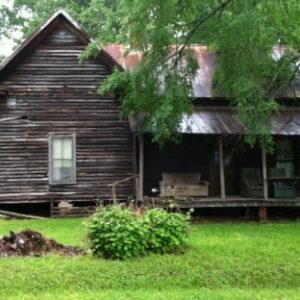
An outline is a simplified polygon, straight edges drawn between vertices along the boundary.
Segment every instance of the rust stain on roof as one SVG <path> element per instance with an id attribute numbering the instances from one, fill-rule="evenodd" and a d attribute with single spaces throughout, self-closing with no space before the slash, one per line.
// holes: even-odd
<path id="1" fill-rule="evenodd" d="M 193 86 L 194 96 L 200 98 L 213 98 L 213 77 L 216 64 L 216 54 L 210 51 L 207 46 L 197 45 L 190 45 L 189 48 L 198 62 L 199 68 L 193 82 Z M 142 54 L 138 51 L 129 49 L 129 47 L 121 44 L 110 44 L 102 47 L 114 60 L 126 70 L 133 72 L 141 61 L 142 59 Z M 300 97 L 300 74 L 294 80 L 289 88 L 288 87 L 282 96 L 291 98 Z M 284 54 L 288 50 L 287 46 L 278 45 L 274 47 L 272 56 L 274 60 L 279 60 Z"/>
<path id="2" fill-rule="evenodd" d="M 199 65 L 199 69 L 193 82 L 194 97 L 212 97 L 212 90 L 213 74 L 215 66 L 215 54 L 209 51 L 208 47 L 199 45 L 190 45 L 189 48 L 197 61 Z M 133 72 L 141 61 L 142 60 L 142 56 L 141 52 L 133 50 L 129 50 L 129 48 L 123 45 L 119 44 L 111 44 L 102 47 L 111 57 L 126 70 Z"/>

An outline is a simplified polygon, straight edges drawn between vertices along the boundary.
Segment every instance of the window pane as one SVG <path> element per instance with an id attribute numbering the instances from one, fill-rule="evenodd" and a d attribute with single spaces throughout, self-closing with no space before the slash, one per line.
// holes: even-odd
<path id="1" fill-rule="evenodd" d="M 53 166 L 56 167 L 60 168 L 61 167 L 72 167 L 73 165 L 73 161 L 71 160 L 70 160 L 57 159 L 53 160 Z"/>
<path id="2" fill-rule="evenodd" d="M 73 180 L 73 169 L 71 168 L 67 168 L 64 167 L 60 168 L 53 168 L 53 181 L 55 182 L 59 182 L 63 183 L 65 182 L 69 182 Z"/>
<path id="3" fill-rule="evenodd" d="M 54 168 L 58 168 L 63 167 L 63 160 L 59 159 L 54 159 L 53 162 L 53 166 Z"/>
<path id="4" fill-rule="evenodd" d="M 73 175 L 73 168 L 71 167 L 64 167 L 60 169 L 62 170 L 61 171 L 62 181 L 64 182 L 68 182 L 72 181 Z"/>
<path id="5" fill-rule="evenodd" d="M 55 168 L 54 166 L 53 171 L 53 175 L 52 173 L 53 179 L 52 177 L 53 181 L 54 182 L 60 182 L 61 180 L 61 175 L 60 168 Z"/>
<path id="6" fill-rule="evenodd" d="M 67 159 L 63 160 L 62 167 L 73 167 L 73 161 L 71 160 L 65 160 Z"/>
<path id="7" fill-rule="evenodd" d="M 62 158 L 62 140 L 58 138 L 53 138 L 53 159 L 58 159 Z"/>
<path id="8" fill-rule="evenodd" d="M 63 138 L 63 142 L 62 157 L 64 159 L 72 159 L 72 139 L 66 138 L 64 140 Z"/>
<path id="9" fill-rule="evenodd" d="M 71 160 L 64 160 L 60 159 L 60 160 L 55 159 L 54 161 L 53 159 L 53 181 L 58 182 L 62 182 L 60 183 L 72 181 L 73 175 L 73 168 L 74 170 L 73 161 Z"/>
<path id="10" fill-rule="evenodd" d="M 73 175 L 73 173 L 72 168 L 66 167 L 54 167 L 53 170 L 53 181 L 56 182 L 62 182 L 60 183 L 68 182 L 72 181 Z"/>
<path id="11" fill-rule="evenodd" d="M 284 169 L 287 177 L 293 177 L 294 175 L 294 167 L 293 162 L 277 162 L 277 168 L 281 168 Z"/>
<path id="12" fill-rule="evenodd" d="M 280 140 L 276 142 L 276 159 L 279 160 L 283 160 L 287 161 L 289 160 L 293 160 L 293 149 L 291 140 Z"/>
<path id="13" fill-rule="evenodd" d="M 74 136 L 67 135 L 65 136 L 52 136 L 50 139 L 50 158 L 49 163 L 50 173 L 51 177 L 49 179 L 50 183 L 57 184 L 61 184 L 76 183 L 76 165 L 74 151 L 75 153 L 75 140 Z"/>

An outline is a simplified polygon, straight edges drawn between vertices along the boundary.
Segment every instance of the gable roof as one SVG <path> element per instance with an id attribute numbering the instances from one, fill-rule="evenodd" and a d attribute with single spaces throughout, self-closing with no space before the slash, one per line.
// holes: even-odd
<path id="1" fill-rule="evenodd" d="M 57 24 L 61 21 L 63 21 L 70 31 L 75 34 L 78 39 L 85 45 L 87 45 L 92 42 L 94 42 L 93 38 L 65 11 L 61 9 L 55 13 L 42 25 L 34 32 L 0 65 L 0 78 L 2 78 L 8 71 L 22 60 L 25 56 L 29 54 L 32 50 L 48 33 L 52 31 Z M 99 56 L 110 69 L 116 67 L 121 70 L 123 69 L 103 48 L 99 48 L 100 51 Z"/>

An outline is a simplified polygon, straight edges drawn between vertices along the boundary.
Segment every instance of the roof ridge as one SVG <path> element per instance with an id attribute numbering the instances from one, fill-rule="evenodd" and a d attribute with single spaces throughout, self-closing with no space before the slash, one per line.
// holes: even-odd
<path id="1" fill-rule="evenodd" d="M 5 59 L 0 66 L 0 78 L 2 72 L 10 66 L 18 62 L 19 57 L 22 53 L 26 55 L 29 47 L 33 47 L 39 42 L 40 36 L 52 23 L 60 17 L 62 17 L 73 26 L 77 33 L 79 39 L 81 39 L 86 44 L 95 42 L 94 40 L 90 35 L 78 22 L 74 20 L 68 12 L 61 8 L 53 14 L 38 28 L 15 49 L 12 54 Z M 118 63 L 107 53 L 99 46 L 99 51 L 104 57 L 107 62 L 111 67 L 115 66 L 120 67 Z"/>

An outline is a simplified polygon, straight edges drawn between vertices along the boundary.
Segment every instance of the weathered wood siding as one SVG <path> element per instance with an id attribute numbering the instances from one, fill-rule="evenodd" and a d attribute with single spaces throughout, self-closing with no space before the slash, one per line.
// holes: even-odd
<path id="1" fill-rule="evenodd" d="M 0 122 L 0 202 L 66 200 L 84 200 L 106 199 L 111 197 L 111 190 L 106 185 L 132 175 L 132 146 L 131 135 L 126 121 L 120 121 L 119 107 L 121 103 L 112 95 L 101 96 L 96 95 L 98 86 L 110 72 L 109 68 L 100 60 L 89 61 L 81 65 L 78 62 L 78 56 L 85 46 L 69 28 L 61 20 L 57 25 L 54 30 L 43 39 L 28 56 L 24 59 L 0 81 L 0 88 L 6 88 L 9 93 L 9 98 L 16 98 L 16 106 L 12 108 L 7 107 L 5 96 L 0 101 L 0 119 L 19 116 L 23 118 Z M 63 134 L 75 133 L 77 144 L 76 150 L 77 160 L 77 183 L 73 185 L 63 185 L 49 186 L 48 179 L 48 136 L 55 133 Z M 117 192 L 119 199 L 125 199 L 133 193 L 133 182 L 127 182 L 122 185 L 118 186 Z"/>

